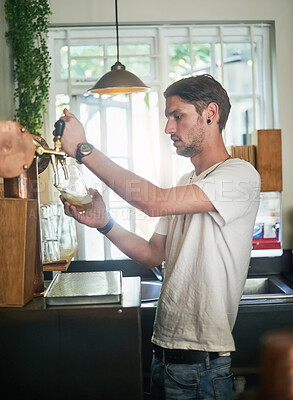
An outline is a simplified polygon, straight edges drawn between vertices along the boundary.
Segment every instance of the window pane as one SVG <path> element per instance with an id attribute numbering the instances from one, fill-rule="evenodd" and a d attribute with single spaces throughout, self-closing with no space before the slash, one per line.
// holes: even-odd
<path id="1" fill-rule="evenodd" d="M 193 44 L 192 48 L 193 52 L 193 64 L 194 72 L 197 74 L 211 73 L 211 45 L 202 43 L 203 44 Z"/>
<path id="2" fill-rule="evenodd" d="M 103 74 L 104 69 L 103 65 L 104 63 L 103 59 L 99 59 L 95 58 L 91 59 L 85 59 L 79 58 L 81 59 L 72 59 L 71 62 L 71 77 L 74 79 L 81 79 L 94 78 Z"/>
<path id="3" fill-rule="evenodd" d="M 227 128 L 226 141 L 229 146 L 230 144 L 237 145 L 250 144 L 250 140 L 251 134 L 253 130 L 253 102 L 251 97 L 247 97 L 237 98 L 234 97 L 229 99 L 233 110 L 229 117 L 229 130 Z"/>
<path id="4" fill-rule="evenodd" d="M 181 44 L 169 44 L 168 49 L 170 68 L 169 66 L 170 71 L 169 74 L 170 82 L 173 82 L 183 77 L 191 75 L 191 68 L 190 49 L 190 45 L 186 43 Z"/>
<path id="5" fill-rule="evenodd" d="M 168 46 L 169 56 L 170 69 L 169 76 L 171 83 L 179 79 L 195 74 L 209 73 L 211 65 L 211 48 L 210 44 L 205 44 L 197 43 L 192 45 L 192 65 L 191 62 L 191 52 L 189 43 L 185 43 L 181 44 L 171 44 Z"/>
<path id="6" fill-rule="evenodd" d="M 125 228 L 125 229 L 130 230 L 130 216 L 131 210 L 128 208 L 125 208 L 121 209 L 117 209 L 111 210 L 111 214 L 117 223 L 118 223 Z M 127 258 L 127 256 L 119 250 L 116 246 L 111 243 L 110 244 L 111 259 L 123 259 Z"/>
<path id="7" fill-rule="evenodd" d="M 252 84 L 252 66 L 251 51 L 251 47 L 250 43 L 224 43 L 224 65 L 225 87 L 227 91 L 231 92 L 251 94 L 253 89 Z"/>
<path id="8" fill-rule="evenodd" d="M 97 104 L 81 104 L 80 109 L 81 121 L 85 128 L 86 132 L 87 140 L 96 147 L 99 148 L 101 147 L 100 121 L 100 113 L 97 109 Z"/>
<path id="9" fill-rule="evenodd" d="M 107 127 L 107 152 L 110 157 L 117 156 L 126 156 L 128 148 L 127 129 L 127 119 L 126 110 L 116 107 L 108 107 L 106 111 Z"/>
<path id="10" fill-rule="evenodd" d="M 254 53 L 254 62 L 255 64 L 253 67 L 252 63 L 252 59 L 250 63 L 253 68 L 254 67 L 255 80 L 254 81 L 256 94 L 257 93 L 259 94 L 261 89 L 260 89 L 263 85 L 263 77 L 259 76 L 262 75 L 259 73 L 261 69 L 262 58 L 260 52 L 261 54 L 261 52 L 257 43 L 254 43 L 253 49 Z M 269 64 L 268 62 L 267 60 L 267 64 Z"/>
<path id="11" fill-rule="evenodd" d="M 150 58 L 142 58 L 136 57 L 132 56 L 134 57 L 120 57 L 120 62 L 125 66 L 127 71 L 131 72 L 141 78 L 142 77 L 147 77 L 151 76 L 151 62 Z M 116 58 L 110 58 L 105 61 L 106 69 L 107 71 L 110 70 L 111 66 L 115 64 L 117 60 Z"/>
<path id="12" fill-rule="evenodd" d="M 63 114 L 63 111 L 65 107 L 69 109 L 69 96 L 64 94 L 57 94 L 56 97 L 56 103 L 55 101 L 56 109 L 56 120 L 60 118 Z"/>
<path id="13" fill-rule="evenodd" d="M 60 77 L 63 79 L 68 79 L 68 46 L 66 45 L 67 46 L 62 46 L 60 50 L 60 71 Z"/>
<path id="14" fill-rule="evenodd" d="M 132 119 L 133 131 L 131 144 L 133 149 L 134 149 L 132 159 L 134 171 L 145 178 L 150 180 L 154 183 L 159 185 L 161 172 L 159 160 L 160 160 L 160 141 L 163 134 L 160 130 L 160 125 L 158 103 L 158 93 L 154 90 L 148 93 L 138 93 L 133 96 L 132 107 Z"/>
<path id="15" fill-rule="evenodd" d="M 98 56 L 103 56 L 104 52 L 103 51 L 103 46 L 95 45 L 81 45 L 79 46 L 75 45 L 71 45 L 70 49 L 70 53 L 71 57 L 93 56 L 97 57 Z"/>
<path id="16" fill-rule="evenodd" d="M 150 45 L 146 44 L 126 45 L 121 45 L 120 43 L 119 47 L 119 51 L 120 55 L 124 56 L 135 55 L 146 55 L 150 54 Z M 115 45 L 109 45 L 107 48 L 107 54 L 111 56 L 116 56 L 117 54 L 117 46 Z"/>
<path id="17" fill-rule="evenodd" d="M 104 68 L 103 69 L 104 62 L 103 58 L 98 58 L 75 58 L 71 59 L 71 69 L 70 74 L 73 79 L 83 79 L 96 77 L 103 74 Z M 77 56 L 81 57 L 102 54 L 102 46 L 70 46 L 70 53 L 71 57 Z M 62 46 L 60 50 L 60 54 L 61 72 L 60 74 L 62 79 L 68 79 L 68 46 Z"/>
<path id="18" fill-rule="evenodd" d="M 126 207 L 124 208 L 119 208 L 111 209 L 111 214 L 115 221 L 125 228 L 129 230 L 130 228 L 130 215 L 131 211 L 130 207 Z"/>
<path id="19" fill-rule="evenodd" d="M 103 260 L 105 259 L 104 252 L 104 239 L 103 235 L 99 234 L 95 229 L 90 228 L 86 226 L 83 226 L 83 235 L 84 239 L 83 241 L 85 249 L 85 254 L 86 260 Z"/>

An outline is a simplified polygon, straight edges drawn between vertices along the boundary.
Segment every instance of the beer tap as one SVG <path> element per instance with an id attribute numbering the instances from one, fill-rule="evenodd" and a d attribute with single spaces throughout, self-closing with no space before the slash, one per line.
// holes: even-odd
<path id="1" fill-rule="evenodd" d="M 48 166 L 50 161 L 53 169 L 53 184 L 67 201 L 75 206 L 80 212 L 84 212 L 92 206 L 92 198 L 87 188 L 86 184 L 78 167 L 70 162 L 67 166 L 66 160 L 68 155 L 62 150 L 61 140 L 65 126 L 64 120 L 60 119 L 55 123 L 54 140 L 54 149 L 50 149 L 45 140 L 38 136 L 32 135 L 18 123 L 10 121 L 0 121 L 0 158 L 2 162 L 0 164 L 0 176 L 4 178 L 15 178 L 29 171 L 34 159 L 39 173 L 43 172 Z"/>
<path id="2" fill-rule="evenodd" d="M 67 155 L 62 149 L 61 140 L 65 126 L 65 122 L 61 119 L 58 119 L 54 125 L 55 129 L 54 134 L 55 138 L 54 143 L 54 149 L 47 148 L 43 146 L 38 141 L 34 140 L 36 147 L 36 153 L 40 156 L 45 157 L 49 157 L 52 165 L 53 171 L 53 184 L 57 187 L 59 183 L 58 162 L 61 165 L 65 180 L 69 180 L 69 175 L 66 163 L 66 159 Z"/>

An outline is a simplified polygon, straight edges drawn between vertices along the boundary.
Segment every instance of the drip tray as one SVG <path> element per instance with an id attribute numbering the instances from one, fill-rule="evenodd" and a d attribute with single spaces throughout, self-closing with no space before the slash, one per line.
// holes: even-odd
<path id="1" fill-rule="evenodd" d="M 62 305 L 106 304 L 116 304 L 121 302 L 122 284 L 122 271 L 100 271 L 96 272 L 66 273 L 61 273 L 55 276 L 44 295 L 45 301 L 47 305 L 57 306 Z"/>

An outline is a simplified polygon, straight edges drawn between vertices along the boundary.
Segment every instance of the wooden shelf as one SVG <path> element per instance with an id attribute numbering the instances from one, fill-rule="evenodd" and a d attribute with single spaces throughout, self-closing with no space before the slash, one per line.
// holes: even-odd
<path id="1" fill-rule="evenodd" d="M 69 257 L 71 258 L 68 260 L 59 260 L 61 261 L 50 262 L 43 264 L 43 271 L 67 271 L 68 268 L 71 262 L 73 257 Z"/>

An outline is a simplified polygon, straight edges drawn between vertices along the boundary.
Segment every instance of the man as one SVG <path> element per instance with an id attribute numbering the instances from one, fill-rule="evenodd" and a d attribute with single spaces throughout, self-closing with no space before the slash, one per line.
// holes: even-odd
<path id="1" fill-rule="evenodd" d="M 79 144 L 87 141 L 82 125 L 72 114 L 65 110 L 65 129 L 62 141 L 63 148 L 71 156 L 79 159 L 106 184 L 125 200 L 150 216 L 161 216 L 154 233 L 148 242 L 115 223 L 107 212 L 101 195 L 92 189 L 93 208 L 82 215 L 63 199 L 66 214 L 71 215 L 78 221 L 99 230 L 127 255 L 148 268 L 152 268 L 166 260 L 165 276 L 157 309 L 152 340 L 154 347 L 151 389 L 153 399 L 232 399 L 232 376 L 230 372 L 230 352 L 236 350 L 231 332 L 235 323 L 238 307 L 248 270 L 254 224 L 259 203 L 260 179 L 252 165 L 242 160 L 231 158 L 226 150 L 221 132 L 225 126 L 230 110 L 230 103 L 227 93 L 217 81 L 209 75 L 201 75 L 176 81 L 165 91 L 167 121 L 165 132 L 169 134 L 178 154 L 189 158 L 194 167 L 193 171 L 183 176 L 177 187 L 163 189 L 115 164 L 98 150 Z"/>

